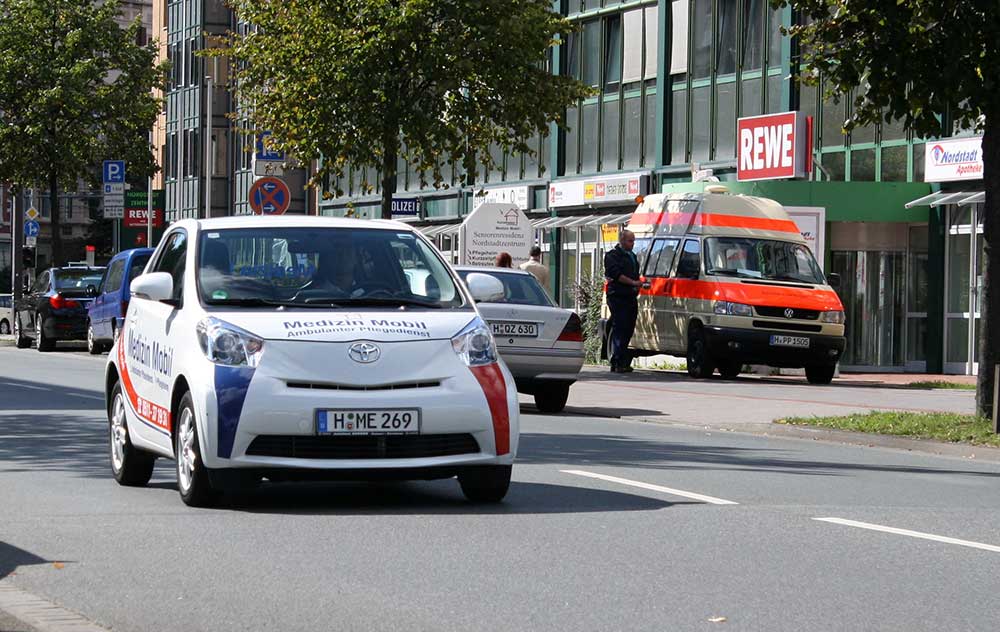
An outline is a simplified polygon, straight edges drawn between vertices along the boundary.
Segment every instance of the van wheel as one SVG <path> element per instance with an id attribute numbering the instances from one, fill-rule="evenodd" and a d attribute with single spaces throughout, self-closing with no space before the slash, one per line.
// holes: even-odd
<path id="1" fill-rule="evenodd" d="M 831 383 L 836 369 L 836 365 L 813 365 L 804 367 L 809 384 L 815 384 L 826 385 Z"/>
<path id="2" fill-rule="evenodd" d="M 31 340 L 23 335 L 19 317 L 15 315 L 14 319 L 13 332 L 15 340 L 15 346 L 19 349 L 25 349 L 31 347 Z"/>
<path id="3" fill-rule="evenodd" d="M 87 339 L 87 349 L 90 354 L 95 355 L 100 354 L 102 350 L 102 345 L 95 340 L 92 324 L 88 322 Z"/>
<path id="4" fill-rule="evenodd" d="M 178 489 L 182 500 L 186 505 L 196 507 L 208 507 L 214 505 L 217 495 L 210 485 L 208 472 L 200 453 L 200 447 L 192 396 L 189 391 L 182 397 L 178 410 L 178 421 L 175 433 L 175 454 Z"/>
<path id="5" fill-rule="evenodd" d="M 689 332 L 686 358 L 687 364 L 687 370 L 690 376 L 697 379 L 702 379 L 711 377 L 715 368 L 709 356 L 707 342 L 704 335 L 703 328 L 699 325 L 692 325 Z"/>
<path id="6" fill-rule="evenodd" d="M 550 414 L 559 413 L 564 409 L 568 398 L 570 385 L 550 384 L 541 385 L 539 391 L 534 394 L 534 399 L 536 406 L 540 412 Z"/>
<path id="7" fill-rule="evenodd" d="M 470 466 L 462 470 L 458 476 L 459 482 L 463 492 L 468 500 L 477 503 L 496 503 L 501 501 L 505 496 L 509 488 L 512 469 L 512 465 L 486 465 L 482 466 Z"/>
<path id="8" fill-rule="evenodd" d="M 742 363 L 734 361 L 720 363 L 718 369 L 721 377 L 725 379 L 735 379 L 741 373 L 742 367 Z"/>
<path id="9" fill-rule="evenodd" d="M 124 396 L 120 382 L 116 382 L 111 393 L 111 402 L 108 413 L 109 419 L 109 432 L 110 454 L 112 473 L 116 481 L 122 486 L 145 486 L 151 478 L 155 463 L 155 456 L 135 448 L 130 439 L 126 418 Z"/>

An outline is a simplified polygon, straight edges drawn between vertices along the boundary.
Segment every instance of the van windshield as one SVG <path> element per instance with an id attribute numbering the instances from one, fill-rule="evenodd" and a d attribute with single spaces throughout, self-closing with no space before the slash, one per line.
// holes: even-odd
<path id="1" fill-rule="evenodd" d="M 706 268 L 709 275 L 727 275 L 766 280 L 821 284 L 825 283 L 825 278 L 809 249 L 802 244 L 773 240 L 745 238 L 716 237 L 706 239 Z"/>
<path id="2" fill-rule="evenodd" d="M 208 305 L 226 305 L 246 307 L 301 307 L 350 308 L 360 306 L 396 308 L 410 306 L 442 309 L 466 307 L 464 299 L 446 265 L 433 250 L 409 230 L 260 227 L 204 231 L 201 236 L 198 255 L 198 285 L 202 301 Z"/>

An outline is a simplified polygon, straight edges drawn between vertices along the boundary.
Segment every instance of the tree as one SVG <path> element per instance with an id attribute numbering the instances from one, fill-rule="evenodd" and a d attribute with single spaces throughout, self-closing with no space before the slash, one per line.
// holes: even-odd
<path id="1" fill-rule="evenodd" d="M 97 187 L 102 159 L 125 159 L 130 174 L 143 178 L 155 173 L 156 165 L 147 137 L 162 106 L 152 91 L 163 87 L 164 67 L 156 65 L 156 44 L 137 45 L 141 25 L 139 20 L 124 29 L 114 21 L 119 14 L 119 0 L 0 0 L 0 106 L 0 180 L 48 189 L 51 202 L 52 256 L 55 266 L 63 262 L 58 199 L 60 187 L 75 187 L 81 177 Z"/>
<path id="2" fill-rule="evenodd" d="M 231 56 L 237 101 L 258 130 L 270 130 L 275 148 L 284 150 L 302 162 L 321 160 L 313 186 L 327 176 L 343 177 L 347 167 L 380 171 L 383 218 L 391 217 L 391 198 L 396 189 L 397 161 L 401 156 L 417 169 L 423 182 L 446 186 L 442 172 L 447 164 L 464 168 L 465 185 L 474 185 L 477 159 L 488 168 L 494 165 L 488 149 L 492 144 L 514 152 L 530 152 L 525 140 L 537 133 L 547 135 L 549 122 L 562 122 L 566 107 L 589 94 L 589 89 L 573 78 L 553 75 L 547 67 L 548 51 L 573 30 L 572 24 L 552 9 L 552 0 L 286 0 L 280 1 L 232 0 L 238 20 L 254 26 L 244 35 L 233 35 L 226 48 L 215 53 Z"/>
<path id="3" fill-rule="evenodd" d="M 800 43 L 805 81 L 815 83 L 820 76 L 828 96 L 853 94 L 851 118 L 845 122 L 845 130 L 879 121 L 899 120 L 920 136 L 941 137 L 942 124 L 983 131 L 985 203 L 984 230 L 985 252 L 977 406 L 980 415 L 991 415 L 994 367 L 1000 362 L 1000 13 L 995 0 L 771 0 L 774 7 L 791 5 L 803 19 L 788 31 Z"/>

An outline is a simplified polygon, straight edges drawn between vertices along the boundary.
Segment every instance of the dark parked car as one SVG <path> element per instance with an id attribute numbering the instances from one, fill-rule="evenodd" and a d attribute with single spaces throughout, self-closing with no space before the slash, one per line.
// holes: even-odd
<path id="1" fill-rule="evenodd" d="M 92 301 L 105 270 L 103 267 L 70 266 L 47 269 L 41 272 L 15 305 L 14 332 L 17 348 L 27 348 L 33 340 L 39 351 L 51 351 L 59 340 L 85 340 L 87 333 L 87 308 Z"/>
<path id="2" fill-rule="evenodd" d="M 11 333 L 12 309 L 12 294 L 2 294 L 0 297 L 0 335 L 8 335 Z"/>
<path id="3" fill-rule="evenodd" d="M 88 351 L 93 354 L 97 354 L 111 347 L 124 319 L 131 296 L 130 289 L 131 281 L 142 273 L 154 250 L 147 248 L 139 248 L 124 251 L 115 255 L 109 263 L 97 291 L 97 295 L 88 308 L 89 322 L 87 335 Z"/>

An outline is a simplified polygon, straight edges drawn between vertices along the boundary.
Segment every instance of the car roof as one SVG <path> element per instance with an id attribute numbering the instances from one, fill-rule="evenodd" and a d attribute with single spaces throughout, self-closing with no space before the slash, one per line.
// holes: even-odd
<path id="1" fill-rule="evenodd" d="M 192 226 L 199 230 L 208 230 L 259 227 L 304 228 L 342 228 L 404 230 L 410 232 L 415 232 L 414 228 L 406 223 L 389 220 L 380 220 L 298 215 L 264 216 L 252 215 L 241 215 L 199 220 L 181 220 L 171 226 Z"/>
<path id="2" fill-rule="evenodd" d="M 508 273 L 531 276 L 529 272 L 516 268 L 509 268 L 494 266 L 474 266 L 463 265 L 459 266 L 454 266 L 455 271 L 466 272 L 497 273 Z"/>

